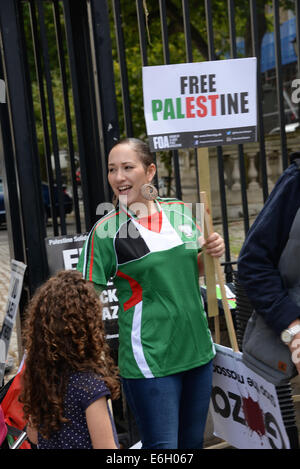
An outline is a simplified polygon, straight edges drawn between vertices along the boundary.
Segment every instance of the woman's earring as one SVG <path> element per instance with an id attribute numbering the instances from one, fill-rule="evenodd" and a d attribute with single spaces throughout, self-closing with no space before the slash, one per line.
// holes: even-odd
<path id="1" fill-rule="evenodd" d="M 148 184 L 144 184 L 141 188 L 141 195 L 147 200 L 153 200 L 157 198 L 158 194 L 158 192 L 155 186 L 149 183 Z"/>

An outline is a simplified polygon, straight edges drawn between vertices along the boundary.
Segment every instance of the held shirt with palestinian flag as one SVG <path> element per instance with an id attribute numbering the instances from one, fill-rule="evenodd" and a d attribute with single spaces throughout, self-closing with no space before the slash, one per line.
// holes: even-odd
<path id="1" fill-rule="evenodd" d="M 121 376 L 125 378 L 145 378 L 160 377 L 184 371 L 207 363 L 214 357 L 215 351 L 201 299 L 198 280 L 197 254 L 199 250 L 198 237 L 202 234 L 186 204 L 176 199 L 165 199 L 157 198 L 156 202 L 158 211 L 155 215 L 144 219 L 138 219 L 126 207 L 117 208 L 99 220 L 92 229 L 85 243 L 77 267 L 86 279 L 104 287 L 112 277 L 120 304 L 119 313 L 119 367 Z"/>

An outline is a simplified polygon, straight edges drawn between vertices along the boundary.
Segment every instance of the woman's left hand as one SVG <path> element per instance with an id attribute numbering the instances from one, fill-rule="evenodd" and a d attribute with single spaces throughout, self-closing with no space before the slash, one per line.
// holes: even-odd
<path id="1" fill-rule="evenodd" d="M 214 232 L 204 241 L 203 246 L 205 250 L 205 252 L 213 257 L 219 258 L 220 257 L 224 254 L 225 248 L 224 240 L 223 239 L 218 233 Z"/>

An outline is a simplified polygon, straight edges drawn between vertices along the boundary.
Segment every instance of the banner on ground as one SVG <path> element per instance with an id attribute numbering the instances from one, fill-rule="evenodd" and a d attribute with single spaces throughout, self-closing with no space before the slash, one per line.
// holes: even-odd
<path id="1" fill-rule="evenodd" d="M 4 319 L 0 335 L 0 384 L 2 382 L 5 371 L 5 363 L 8 353 L 11 338 L 18 310 L 22 290 L 25 271 L 27 267 L 24 263 L 16 260 L 11 260 L 11 275 L 7 302 Z"/>
<path id="2" fill-rule="evenodd" d="M 77 265 L 84 243 L 88 236 L 88 232 L 83 234 L 67 235 L 55 237 L 48 237 L 45 240 L 49 271 L 50 275 L 53 275 L 60 270 L 76 269 Z M 116 293 L 116 289 L 112 281 L 110 280 L 107 285 L 106 289 L 102 291 L 100 298 L 103 306 L 102 313 L 106 334 L 106 338 L 112 349 L 118 349 L 118 318 L 119 302 Z"/>
<path id="3" fill-rule="evenodd" d="M 257 114 L 256 91 L 257 78 L 256 71 L 257 67 L 256 58 L 244 58 L 194 63 L 190 63 L 143 67 L 143 87 L 145 120 L 151 151 L 197 147 L 218 146 L 228 144 L 243 144 L 257 140 Z"/>
<path id="4" fill-rule="evenodd" d="M 225 440 L 233 446 L 240 449 L 290 449 L 290 444 L 283 421 L 275 386 L 267 381 L 245 366 L 242 361 L 242 354 L 226 347 L 215 344 L 217 353 L 214 360 L 213 377 L 213 385 L 210 409 L 214 425 L 214 432 L 216 436 Z"/>

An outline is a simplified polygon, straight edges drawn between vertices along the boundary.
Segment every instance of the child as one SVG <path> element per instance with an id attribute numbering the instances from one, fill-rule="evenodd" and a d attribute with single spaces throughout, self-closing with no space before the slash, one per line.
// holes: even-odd
<path id="1" fill-rule="evenodd" d="M 19 399 L 23 403 L 25 417 L 28 421 L 27 431 L 29 439 L 40 449 L 109 449 L 118 449 L 116 430 L 107 402 L 109 394 L 114 400 L 119 394 L 119 386 L 117 370 L 109 353 L 109 346 L 105 343 L 100 301 L 92 285 L 83 279 L 81 274 L 76 271 L 68 270 L 60 272 L 45 283 L 35 294 L 28 307 L 25 334 L 26 361 L 23 382 L 23 390 Z"/>

